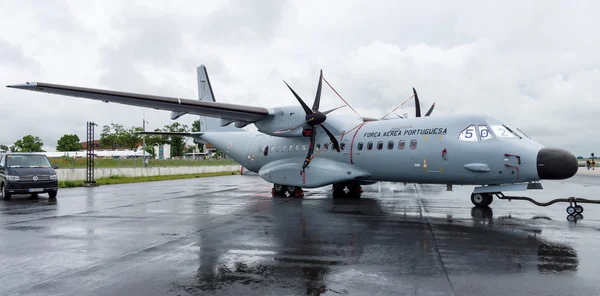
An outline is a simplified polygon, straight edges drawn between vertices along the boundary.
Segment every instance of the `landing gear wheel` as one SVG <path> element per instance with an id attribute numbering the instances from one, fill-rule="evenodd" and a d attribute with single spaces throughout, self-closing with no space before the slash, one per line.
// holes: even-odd
<path id="1" fill-rule="evenodd" d="M 570 222 L 574 222 L 576 218 L 574 218 L 576 217 L 572 215 L 568 215 L 567 218 L 568 221 Z"/>
<path id="2" fill-rule="evenodd" d="M 284 195 L 287 189 L 287 186 L 279 184 L 273 184 L 273 189 L 272 194 L 275 195 L 280 195 L 278 196 Z"/>
<path id="3" fill-rule="evenodd" d="M 583 213 L 584 209 L 582 206 L 578 205 L 576 205 L 575 208 L 576 213 L 580 214 Z"/>
<path id="4" fill-rule="evenodd" d="M 575 219 L 578 220 L 582 220 L 583 219 L 583 215 L 581 214 L 575 214 Z"/>
<path id="5" fill-rule="evenodd" d="M 295 195 L 296 191 L 299 188 L 295 186 L 288 186 L 290 185 L 286 186 L 287 188 L 287 192 L 291 195 Z"/>
<path id="6" fill-rule="evenodd" d="M 576 213 L 576 211 L 575 207 L 571 206 L 569 206 L 566 208 L 566 212 L 571 216 Z"/>
<path id="7" fill-rule="evenodd" d="M 471 200 L 474 205 L 479 207 L 483 207 L 488 206 L 492 203 L 494 197 L 490 194 L 484 193 L 473 193 L 471 196 Z"/>
<path id="8" fill-rule="evenodd" d="M 300 197 L 304 195 L 304 190 L 303 192 L 302 188 L 296 186 L 292 186 L 288 185 L 287 188 L 287 193 L 292 197 Z"/>
<path id="9" fill-rule="evenodd" d="M 2 194 L 4 200 L 10 200 L 11 198 L 11 194 L 6 191 L 6 187 L 3 183 L 1 186 L 1 190 Z"/>

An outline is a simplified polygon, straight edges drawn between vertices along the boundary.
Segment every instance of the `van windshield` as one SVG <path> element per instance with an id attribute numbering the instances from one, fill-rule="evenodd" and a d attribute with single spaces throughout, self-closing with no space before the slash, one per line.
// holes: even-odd
<path id="1" fill-rule="evenodd" d="M 7 167 L 17 167 L 40 168 L 49 168 L 51 165 L 48 159 L 45 155 L 12 155 L 8 154 L 7 157 Z"/>

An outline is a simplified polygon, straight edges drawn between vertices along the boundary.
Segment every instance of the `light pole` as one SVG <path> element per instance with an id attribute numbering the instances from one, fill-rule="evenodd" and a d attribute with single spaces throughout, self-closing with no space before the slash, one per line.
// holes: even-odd
<path id="1" fill-rule="evenodd" d="M 145 156 L 146 152 L 146 142 L 145 140 L 146 136 L 144 133 L 143 138 L 143 159 L 144 167 L 147 167 L 147 161 Z M 145 132 L 145 126 L 147 122 L 144 117 L 143 122 L 143 132 Z"/>

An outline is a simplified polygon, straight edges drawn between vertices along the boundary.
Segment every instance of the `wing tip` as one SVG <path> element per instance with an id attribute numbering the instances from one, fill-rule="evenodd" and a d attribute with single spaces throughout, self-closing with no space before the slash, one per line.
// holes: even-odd
<path id="1" fill-rule="evenodd" d="M 30 88 L 35 87 L 37 86 L 37 82 L 27 82 L 20 84 L 6 85 L 6 87 L 11 88 L 27 89 Z"/>

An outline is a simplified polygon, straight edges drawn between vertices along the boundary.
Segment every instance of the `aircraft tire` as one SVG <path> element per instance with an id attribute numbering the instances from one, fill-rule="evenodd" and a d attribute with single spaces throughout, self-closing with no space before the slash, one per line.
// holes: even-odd
<path id="1" fill-rule="evenodd" d="M 489 206 L 491 203 L 493 199 L 491 195 L 483 193 L 473 193 L 471 196 L 471 200 L 474 206 L 482 207 Z"/>
<path id="2" fill-rule="evenodd" d="M 292 196 L 296 194 L 296 192 L 299 188 L 296 186 L 291 186 L 287 185 L 289 186 L 284 186 L 286 187 L 286 191 L 291 195 L 292 195 Z"/>
<path id="3" fill-rule="evenodd" d="M 285 185 L 277 184 L 273 184 L 273 194 L 276 195 L 284 195 L 287 189 L 287 186 Z"/>

